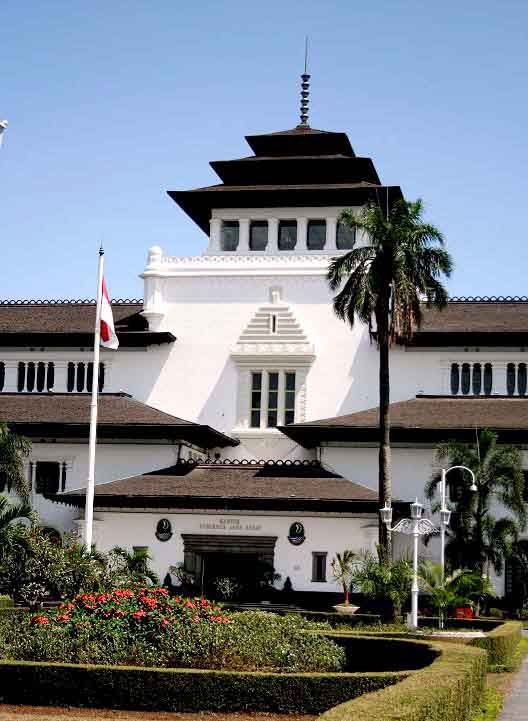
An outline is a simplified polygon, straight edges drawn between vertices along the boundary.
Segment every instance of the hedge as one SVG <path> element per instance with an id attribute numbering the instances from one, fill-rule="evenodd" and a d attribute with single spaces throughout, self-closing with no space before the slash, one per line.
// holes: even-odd
<path id="1" fill-rule="evenodd" d="M 432 649 L 440 653 L 439 657 L 428 667 L 411 674 L 404 680 L 396 685 L 360 697 L 339 705 L 329 710 L 320 717 L 320 721 L 469 721 L 481 701 L 484 689 L 486 670 L 486 655 L 483 650 L 466 646 L 430 643 Z"/>
<path id="2" fill-rule="evenodd" d="M 491 670 L 495 668 L 498 670 L 503 667 L 510 667 L 514 661 L 514 655 L 518 645 L 522 637 L 522 623 L 517 621 L 509 621 L 502 624 L 490 632 L 483 638 L 478 638 L 471 641 L 470 645 L 485 649 L 488 653 L 488 665 Z"/>
<path id="3" fill-rule="evenodd" d="M 400 682 L 416 669 L 433 662 L 440 652 L 429 644 L 408 640 L 380 638 L 376 639 L 328 634 L 345 649 L 347 657 L 347 673 L 333 673 L 280 674 L 268 672 L 238 672 L 184 669 L 166 669 L 29 662 L 0 661 L 0 702 L 17 704 L 28 702 L 39 705 L 79 706 L 187 712 L 198 711 L 258 711 L 320 713 L 337 704 Z"/>
<path id="4" fill-rule="evenodd" d="M 34 705 L 48 705 L 187 712 L 210 711 L 258 711 L 319 713 L 348 699 L 386 687 L 406 677 L 405 672 L 385 673 L 276 674 L 255 672 L 251 673 L 186 669 L 165 669 L 22 662 L 0 661 L 1 684 L 0 703 L 19 704 L 30 702 Z"/>

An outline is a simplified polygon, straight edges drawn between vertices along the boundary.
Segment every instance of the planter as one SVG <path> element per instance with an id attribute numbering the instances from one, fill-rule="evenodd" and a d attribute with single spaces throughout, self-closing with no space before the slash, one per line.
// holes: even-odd
<path id="1" fill-rule="evenodd" d="M 455 618 L 460 619 L 466 619 L 468 620 L 473 619 L 473 607 L 460 607 L 455 609 Z"/>
<path id="2" fill-rule="evenodd" d="M 352 615 L 356 613 L 360 607 L 349 604 L 338 604 L 333 607 L 338 614 Z"/>

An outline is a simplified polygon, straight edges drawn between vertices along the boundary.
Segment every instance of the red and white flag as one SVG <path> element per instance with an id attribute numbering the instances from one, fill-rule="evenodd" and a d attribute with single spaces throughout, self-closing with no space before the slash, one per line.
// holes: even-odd
<path id="1" fill-rule="evenodd" d="M 100 343 L 102 347 L 118 350 L 119 342 L 115 330 L 112 309 L 105 281 L 103 276 L 102 285 L 101 310 L 100 323 Z"/>

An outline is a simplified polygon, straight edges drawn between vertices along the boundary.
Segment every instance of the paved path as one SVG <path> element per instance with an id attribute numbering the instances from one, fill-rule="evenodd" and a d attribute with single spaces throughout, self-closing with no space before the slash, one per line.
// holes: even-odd
<path id="1" fill-rule="evenodd" d="M 523 661 L 521 668 L 515 677 L 510 694 L 506 698 L 503 708 L 496 721 L 528 721 L 528 656 Z M 526 631 L 522 633 L 525 637 L 528 635 Z"/>

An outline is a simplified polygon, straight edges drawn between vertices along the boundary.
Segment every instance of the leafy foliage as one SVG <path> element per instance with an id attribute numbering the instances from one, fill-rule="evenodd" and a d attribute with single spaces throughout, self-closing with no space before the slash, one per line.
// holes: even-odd
<path id="1" fill-rule="evenodd" d="M 345 605 L 349 605 L 349 598 L 350 586 L 352 582 L 356 565 L 358 558 L 357 554 L 351 550 L 347 549 L 340 553 L 338 552 L 331 563 L 332 574 L 334 578 L 343 588 L 344 600 Z"/>
<path id="2" fill-rule="evenodd" d="M 13 489 L 24 502 L 28 502 L 29 492 L 29 488 L 24 473 L 24 460 L 29 455 L 31 448 L 31 444 L 29 440 L 12 432 L 5 423 L 0 423 L 0 493 L 6 490 L 10 491 Z"/>
<path id="3" fill-rule="evenodd" d="M 442 246 L 443 238 L 439 230 L 432 225 L 423 221 L 423 204 L 421 200 L 410 202 L 400 200 L 383 209 L 380 205 L 367 206 L 357 214 L 351 210 L 345 210 L 339 219 L 367 239 L 367 245 L 353 248 L 348 253 L 332 259 L 327 275 L 331 291 L 339 291 L 333 301 L 334 310 L 339 318 L 354 326 L 356 319 L 368 326 L 373 335 L 373 321 L 380 359 L 379 377 L 380 435 L 379 480 L 379 499 L 382 506 L 391 500 L 390 429 L 389 407 L 390 401 L 389 348 L 397 335 L 406 339 L 412 336 L 415 327 L 421 324 L 423 299 L 428 306 L 444 307 L 447 302 L 447 292 L 441 282 L 442 276 L 450 276 L 452 266 L 450 256 Z M 389 550 L 390 538 L 385 527 L 380 525 L 380 543 L 385 550 Z"/>
<path id="4" fill-rule="evenodd" d="M 385 560 L 380 549 L 377 558 L 367 550 L 362 553 L 352 579 L 353 586 L 369 600 L 377 610 L 384 611 L 390 607 L 394 616 L 401 616 L 404 605 L 408 602 L 410 595 L 412 572 L 411 564 L 407 558 L 401 558 L 395 561 Z"/>
<path id="5" fill-rule="evenodd" d="M 476 570 L 481 574 L 487 571 L 490 563 L 498 573 L 502 570 L 504 559 L 511 555 L 526 524 L 527 512 L 523 497 L 524 487 L 521 451 L 512 445 L 498 445 L 498 433 L 485 429 L 480 432 L 474 445 L 466 444 L 456 441 L 449 441 L 438 446 L 436 455 L 439 462 L 467 466 L 474 472 L 478 491 L 469 491 L 469 483 L 457 485 L 458 499 L 455 503 L 448 534 L 446 556 L 452 567 L 468 567 Z M 426 486 L 426 497 L 433 499 L 440 481 L 440 474 L 435 474 Z M 507 512 L 505 516 L 495 517 L 497 505 L 492 502 L 496 499 Z M 448 474 L 446 481 L 454 483 L 452 474 Z"/>

